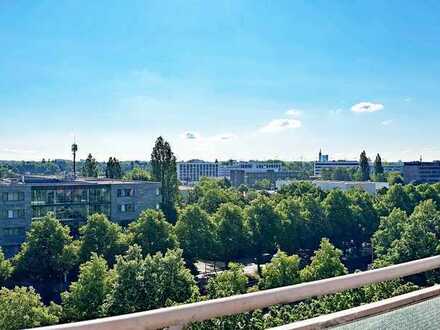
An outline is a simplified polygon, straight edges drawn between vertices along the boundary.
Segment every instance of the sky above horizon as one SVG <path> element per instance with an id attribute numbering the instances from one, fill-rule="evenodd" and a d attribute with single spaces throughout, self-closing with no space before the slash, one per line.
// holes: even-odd
<path id="1" fill-rule="evenodd" d="M 162 135 L 169 141 L 179 160 L 196 158 L 208 160 L 241 159 L 315 160 L 320 148 L 333 159 L 355 159 L 364 148 L 372 159 L 377 152 L 386 160 L 440 159 L 440 147 L 437 142 L 440 117 L 440 1 L 289 1 L 195 1 L 189 0 L 159 1 L 106 1 L 0 0 L 0 159 L 32 160 L 70 158 L 70 146 L 75 135 L 79 148 L 79 158 L 85 158 L 89 152 L 102 161 L 113 155 L 122 160 L 148 160 L 156 137 Z"/>

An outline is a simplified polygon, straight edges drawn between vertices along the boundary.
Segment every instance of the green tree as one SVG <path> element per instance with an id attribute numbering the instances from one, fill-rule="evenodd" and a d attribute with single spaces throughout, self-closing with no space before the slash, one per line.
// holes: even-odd
<path id="1" fill-rule="evenodd" d="M 403 185 L 404 183 L 404 182 L 403 178 L 401 174 L 397 172 L 392 172 L 388 174 L 387 178 L 387 182 L 388 182 L 390 186 L 397 184 L 399 184 Z"/>
<path id="2" fill-rule="evenodd" d="M 136 167 L 131 170 L 125 173 L 123 177 L 124 180 L 131 181 L 153 181 L 151 174 L 151 173 L 145 170 L 138 167 Z"/>
<path id="3" fill-rule="evenodd" d="M 407 212 L 407 214 L 411 214 L 415 205 L 411 200 L 411 199 L 407 192 L 402 185 L 397 184 L 390 187 L 384 196 L 380 197 L 379 203 L 386 209 L 389 214 L 394 208 L 399 208 Z"/>
<path id="4" fill-rule="evenodd" d="M 72 244 L 73 238 L 70 236 L 68 227 L 63 225 L 57 220 L 53 214 L 50 213 L 40 220 L 36 220 L 32 222 L 31 227 L 27 235 L 26 241 L 22 244 L 20 252 L 14 258 L 16 276 L 22 279 L 28 279 L 35 282 L 45 282 L 53 280 L 61 280 L 77 263 L 77 256 Z"/>
<path id="5" fill-rule="evenodd" d="M 121 166 L 118 160 L 114 157 L 110 157 L 106 165 L 106 168 L 105 173 L 107 178 L 115 179 L 119 179 L 122 178 L 122 171 Z"/>
<path id="6" fill-rule="evenodd" d="M 216 227 L 216 231 L 218 243 L 219 255 L 227 266 L 231 260 L 239 257 L 246 245 L 246 231 L 243 212 L 240 207 L 230 203 L 222 204 L 213 217 Z"/>
<path id="7" fill-rule="evenodd" d="M 353 234 L 357 229 L 353 220 L 353 214 L 350 201 L 345 193 L 338 189 L 336 189 L 331 191 L 323 201 L 322 203 L 322 207 L 328 223 L 331 227 L 331 237 L 333 242 L 338 246 L 342 246 L 343 243 L 352 240 Z"/>
<path id="8" fill-rule="evenodd" d="M 138 244 L 141 247 L 143 255 L 152 254 L 159 252 L 165 253 L 169 249 L 173 249 L 177 247 L 177 241 L 173 226 L 167 222 L 162 212 L 154 210 L 147 210 L 142 212 L 138 219 L 130 224 L 128 230 L 128 240 L 130 245 Z"/>
<path id="9" fill-rule="evenodd" d="M 404 229 L 408 222 L 408 219 L 406 214 L 403 210 L 396 208 L 387 216 L 381 218 L 379 227 L 372 237 L 372 243 L 375 255 L 379 257 L 386 255 L 386 254 L 391 247 L 395 241 L 399 239 Z"/>
<path id="10" fill-rule="evenodd" d="M 359 248 L 361 244 L 365 242 L 369 242 L 371 237 L 378 227 L 379 223 L 379 217 L 374 205 L 373 197 L 366 192 L 359 189 L 354 189 L 347 192 L 346 195 L 348 197 L 351 210 L 354 228 L 352 233 L 353 237 L 352 239 Z"/>
<path id="11" fill-rule="evenodd" d="M 176 163 L 176 159 L 168 142 L 161 137 L 159 137 L 156 142 L 151 155 L 151 163 L 153 180 L 157 181 L 161 183 L 161 208 L 168 220 L 174 223 L 177 217 L 176 208 L 176 203 L 178 191 L 178 185 Z"/>
<path id="12" fill-rule="evenodd" d="M 322 237 L 329 237 L 331 233 L 331 225 L 328 221 L 319 199 L 309 195 L 306 195 L 300 199 L 301 211 L 301 218 L 303 218 L 305 223 L 305 234 L 301 236 L 301 246 L 302 248 L 314 250 L 318 248 Z"/>
<path id="13" fill-rule="evenodd" d="M 415 209 L 409 218 L 406 227 L 405 225 L 399 239 L 393 242 L 384 260 L 394 263 L 400 263 L 413 260 L 429 257 L 437 254 L 439 244 L 438 241 L 440 237 L 440 213 L 431 199 L 420 203 Z"/>
<path id="14" fill-rule="evenodd" d="M 182 250 L 169 250 L 164 256 L 160 253 L 155 254 L 154 256 L 148 255 L 143 259 L 140 247 L 136 246 L 131 246 L 126 256 L 119 256 L 114 269 L 115 275 L 114 284 L 110 293 L 107 297 L 104 306 L 105 312 L 109 315 L 119 315 L 149 310 L 172 305 L 178 303 L 190 302 L 197 298 L 198 294 L 198 289 L 190 271 L 186 269 L 182 257 Z"/>
<path id="15" fill-rule="evenodd" d="M 210 189 L 206 189 L 203 193 L 198 202 L 198 205 L 204 210 L 210 214 L 216 212 L 221 205 L 225 203 L 233 203 L 239 198 L 236 196 L 236 192 L 229 189 L 215 188 Z"/>
<path id="16" fill-rule="evenodd" d="M 247 225 L 250 231 L 250 239 L 252 248 L 255 255 L 259 273 L 261 274 L 261 263 L 263 254 L 267 253 L 272 254 L 276 248 L 277 237 L 281 224 L 280 217 L 269 198 L 262 196 L 251 202 L 251 205 L 246 210 Z"/>
<path id="17" fill-rule="evenodd" d="M 369 161 L 368 159 L 365 151 L 363 151 L 360 156 L 360 159 L 359 164 L 362 176 L 362 178 L 361 176 L 362 181 L 368 181 L 370 178 L 370 168 Z"/>
<path id="18" fill-rule="evenodd" d="M 301 282 L 300 275 L 300 258 L 296 255 L 288 256 L 285 252 L 280 251 L 272 258 L 271 262 L 267 264 L 263 267 L 262 274 L 259 284 L 260 289 L 268 289 L 292 285 L 296 284 Z"/>
<path id="19" fill-rule="evenodd" d="M 104 316 L 102 310 L 105 297 L 110 293 L 111 287 L 111 276 L 108 270 L 107 262 L 104 258 L 99 257 L 94 252 L 91 259 L 85 263 L 81 265 L 78 280 L 71 284 L 68 291 L 62 293 L 63 319 L 65 322 L 79 321 L 98 318 Z"/>
<path id="20" fill-rule="evenodd" d="M 98 177 L 98 164 L 95 158 L 90 154 L 89 154 L 84 164 L 81 172 L 82 176 L 87 177 Z"/>
<path id="21" fill-rule="evenodd" d="M 271 190 L 273 185 L 271 180 L 267 179 L 260 179 L 262 180 L 257 180 L 254 185 L 255 189 L 264 190 Z"/>
<path id="22" fill-rule="evenodd" d="M 333 172 L 332 174 L 332 178 L 330 179 L 337 181 L 352 181 L 352 176 L 349 170 L 350 169 L 340 168 L 336 168 Z"/>
<path id="23" fill-rule="evenodd" d="M 92 253 L 96 253 L 97 255 L 102 256 L 111 266 L 115 261 L 116 256 L 122 254 L 127 248 L 124 235 L 122 229 L 119 225 L 108 220 L 107 216 L 103 214 L 94 214 L 88 217 L 87 223 L 80 228 L 80 242 L 79 255 L 81 262 L 86 262 L 91 257 Z"/>
<path id="24" fill-rule="evenodd" d="M 16 330 L 58 324 L 62 308 L 52 303 L 49 307 L 45 307 L 41 300 L 41 297 L 37 294 L 33 288 L 17 287 L 11 290 L 4 288 L 0 289 L 0 329 L 5 330 Z"/>
<path id="25" fill-rule="evenodd" d="M 1 247 L 0 248 L 0 287 L 5 286 L 5 285 L 10 278 L 13 272 L 13 267 L 10 261 L 6 259 Z"/>
<path id="26" fill-rule="evenodd" d="M 282 199 L 279 203 L 276 208 L 277 213 L 280 215 L 281 221 L 281 229 L 278 238 L 279 245 L 282 251 L 286 251 L 289 253 L 293 253 L 301 248 L 305 248 L 305 241 L 309 239 L 307 229 L 307 224 L 301 212 L 301 203 L 299 198 L 291 197 L 290 196 Z"/>
<path id="27" fill-rule="evenodd" d="M 323 279 L 330 278 L 347 274 L 347 270 L 341 261 L 342 251 L 336 248 L 332 245 L 328 239 L 323 238 L 320 245 L 320 249 L 316 251 L 311 259 L 311 263 L 302 270 L 301 270 L 300 274 L 302 281 L 308 282 L 311 281 L 315 281 Z"/>
<path id="28" fill-rule="evenodd" d="M 382 162 L 381 156 L 378 154 L 377 154 L 375 159 L 374 166 L 374 173 L 377 175 L 383 175 L 384 173 L 384 168 Z"/>
<path id="29" fill-rule="evenodd" d="M 207 294 L 209 299 L 213 299 L 226 297 L 234 295 L 242 294 L 246 293 L 247 289 L 248 279 L 244 272 L 243 268 L 240 264 L 231 263 L 229 266 L 229 270 L 224 271 L 209 280 L 207 286 Z"/>
<path id="30" fill-rule="evenodd" d="M 208 214 L 196 205 L 188 205 L 181 213 L 175 227 L 176 234 L 178 239 L 179 245 L 183 250 L 185 259 L 192 263 L 199 258 L 212 258 L 215 245 L 214 238 L 214 231 L 215 233 L 214 225 Z"/>

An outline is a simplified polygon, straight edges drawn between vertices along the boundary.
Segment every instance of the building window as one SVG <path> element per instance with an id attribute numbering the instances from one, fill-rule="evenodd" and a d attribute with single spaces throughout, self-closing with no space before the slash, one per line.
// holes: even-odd
<path id="1" fill-rule="evenodd" d="M 117 196 L 120 197 L 130 197 L 134 196 L 134 189 L 118 189 L 117 192 Z"/>
<path id="2" fill-rule="evenodd" d="M 134 212 L 134 204 L 120 204 L 118 207 L 120 213 L 129 213 Z"/>
<path id="3" fill-rule="evenodd" d="M 24 201 L 24 192 L 4 192 L 2 195 L 2 200 L 5 201 Z"/>
<path id="4" fill-rule="evenodd" d="M 0 214 L 2 218 L 9 219 L 11 219 L 24 218 L 25 214 L 25 210 L 23 209 L 9 209 L 7 210 L 2 210 L 1 214 Z"/>
<path id="5" fill-rule="evenodd" d="M 3 235 L 6 236 L 14 236 L 23 235 L 25 233 L 25 229 L 22 227 L 15 227 L 13 228 L 3 228 Z"/>

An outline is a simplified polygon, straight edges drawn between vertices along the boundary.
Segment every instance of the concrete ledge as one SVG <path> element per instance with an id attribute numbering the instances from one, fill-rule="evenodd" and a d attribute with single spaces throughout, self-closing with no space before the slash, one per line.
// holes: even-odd
<path id="1" fill-rule="evenodd" d="M 410 305 L 417 303 L 436 297 L 440 295 L 440 286 L 436 284 L 436 286 L 416 291 L 403 295 L 395 297 L 378 302 L 360 306 L 347 310 L 302 321 L 278 327 L 270 329 L 272 330 L 312 330 L 325 329 L 353 322 L 362 319 L 386 313 Z"/>

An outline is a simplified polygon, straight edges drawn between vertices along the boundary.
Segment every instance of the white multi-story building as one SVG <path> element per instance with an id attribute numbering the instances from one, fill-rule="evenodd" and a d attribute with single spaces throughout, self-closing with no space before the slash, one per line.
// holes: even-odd
<path id="1" fill-rule="evenodd" d="M 340 168 L 357 170 L 359 167 L 359 162 L 357 161 L 353 161 L 339 160 L 341 161 L 337 161 L 315 162 L 314 165 L 314 176 L 319 177 L 321 176 L 323 170 L 334 170 Z"/>
<path id="2" fill-rule="evenodd" d="M 192 160 L 185 162 L 179 162 L 177 165 L 177 172 L 178 178 L 182 183 L 187 184 L 199 181 L 201 177 L 222 178 L 226 178 L 230 179 L 231 171 L 236 170 L 241 170 L 247 173 L 262 173 L 270 171 L 275 172 L 282 172 L 282 163 L 278 162 L 250 161 L 233 161 L 222 163 L 217 162 L 219 161 L 212 162 L 208 162 L 200 160 Z"/>
<path id="3" fill-rule="evenodd" d="M 231 161 L 233 162 L 223 163 L 219 165 L 219 176 L 222 177 L 230 178 L 230 174 L 232 170 L 244 170 L 245 173 L 258 173 L 270 171 L 279 172 L 283 171 L 282 164 L 283 163 L 277 162 L 253 161 Z"/>
<path id="4" fill-rule="evenodd" d="M 200 160 L 192 160 L 190 161 L 177 163 L 177 174 L 178 178 L 181 182 L 186 184 L 199 181 L 201 177 L 211 177 L 215 178 L 219 176 L 219 170 L 218 172 L 219 167 L 218 162 L 207 162 Z"/>

